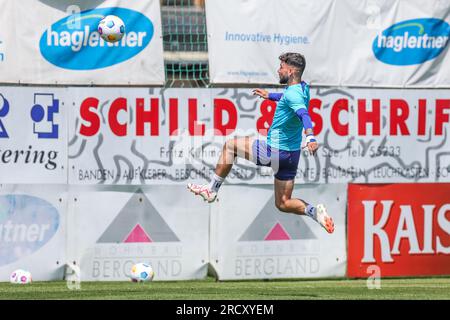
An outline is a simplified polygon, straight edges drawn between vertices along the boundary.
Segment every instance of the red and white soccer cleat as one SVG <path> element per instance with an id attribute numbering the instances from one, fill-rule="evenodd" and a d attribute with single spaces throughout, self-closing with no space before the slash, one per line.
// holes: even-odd
<path id="1" fill-rule="evenodd" d="M 322 227 L 329 233 L 333 233 L 334 231 L 334 223 L 332 218 L 327 214 L 327 210 L 323 204 L 318 204 L 316 208 L 316 214 L 317 220 Z"/>
<path id="2" fill-rule="evenodd" d="M 209 203 L 211 203 L 215 201 L 217 197 L 217 193 L 210 190 L 208 186 L 209 185 L 198 185 L 196 184 L 188 183 L 187 188 L 192 192 L 197 195 L 200 195 L 203 199 Z"/>

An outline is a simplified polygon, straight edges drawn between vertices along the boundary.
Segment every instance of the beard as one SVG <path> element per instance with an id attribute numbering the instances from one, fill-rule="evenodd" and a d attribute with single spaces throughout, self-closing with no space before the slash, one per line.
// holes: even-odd
<path id="1" fill-rule="evenodd" d="M 279 83 L 282 84 L 287 84 L 289 79 L 290 78 L 286 75 L 282 76 L 280 76 Z"/>

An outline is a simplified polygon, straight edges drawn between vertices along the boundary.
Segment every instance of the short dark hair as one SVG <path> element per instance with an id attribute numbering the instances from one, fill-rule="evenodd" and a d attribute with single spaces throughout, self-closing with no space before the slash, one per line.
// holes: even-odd
<path id="1" fill-rule="evenodd" d="M 301 77 L 306 66 L 306 62 L 305 58 L 302 54 L 298 53 L 287 52 L 279 56 L 279 60 L 287 64 L 288 65 L 298 68 L 300 77 Z"/>

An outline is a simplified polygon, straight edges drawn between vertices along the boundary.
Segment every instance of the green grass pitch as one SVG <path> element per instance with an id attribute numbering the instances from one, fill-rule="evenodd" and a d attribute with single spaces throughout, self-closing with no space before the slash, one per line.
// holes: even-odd
<path id="1" fill-rule="evenodd" d="M 421 278 L 381 279 L 381 289 L 368 289 L 366 280 L 331 279 L 311 280 L 228 281 L 218 282 L 211 278 L 197 281 L 157 281 L 145 283 L 119 282 L 82 282 L 79 290 L 69 290 L 65 281 L 37 282 L 27 285 L 16 285 L 8 283 L 0 283 L 0 299 L 74 299 L 78 300 L 85 299 L 93 300 L 124 299 L 155 300 L 253 300 L 299 299 L 304 300 L 312 299 L 316 300 L 349 299 L 427 299 L 438 300 L 443 299 L 450 300 L 450 277 L 435 277 L 431 278 Z"/>

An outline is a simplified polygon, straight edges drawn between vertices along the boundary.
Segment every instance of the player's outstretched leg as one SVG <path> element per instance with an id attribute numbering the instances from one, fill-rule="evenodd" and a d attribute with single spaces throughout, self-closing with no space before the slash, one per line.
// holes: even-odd
<path id="1" fill-rule="evenodd" d="M 209 203 L 213 202 L 216 200 L 217 196 L 217 192 L 212 191 L 208 184 L 202 185 L 198 184 L 188 183 L 187 188 L 192 192 L 197 195 L 200 195 L 203 199 Z"/>
<path id="2" fill-rule="evenodd" d="M 291 197 L 294 185 L 294 180 L 283 180 L 275 179 L 275 204 L 278 209 L 283 212 L 292 213 L 300 215 L 306 215 L 310 217 L 316 221 L 329 233 L 334 233 L 334 223 L 332 218 L 328 215 L 326 207 L 322 204 L 318 204 L 316 208 L 313 205 L 309 204 L 303 200 L 294 198 Z"/>
<path id="3" fill-rule="evenodd" d="M 326 208 L 323 204 L 318 204 L 316 208 L 316 221 L 329 233 L 333 233 L 334 231 L 334 224 L 333 220 L 328 214 Z"/>
<path id="4" fill-rule="evenodd" d="M 250 160 L 253 137 L 244 137 L 242 138 L 236 138 L 229 140 L 224 144 L 223 149 L 216 166 L 215 172 L 209 184 L 200 184 L 188 183 L 187 188 L 196 195 L 200 195 L 204 200 L 210 203 L 215 201 L 217 198 L 217 194 L 224 180 L 231 170 L 236 157 L 241 157 Z"/>

